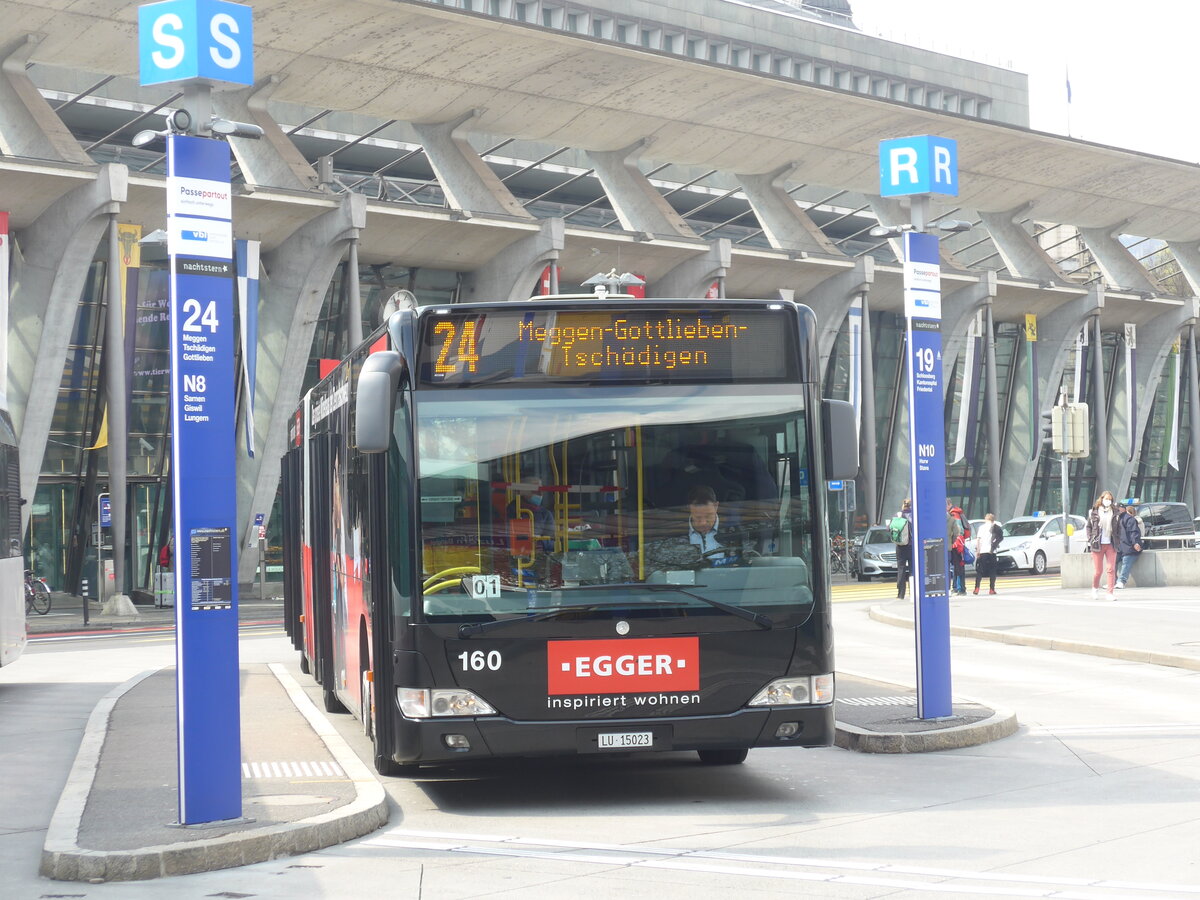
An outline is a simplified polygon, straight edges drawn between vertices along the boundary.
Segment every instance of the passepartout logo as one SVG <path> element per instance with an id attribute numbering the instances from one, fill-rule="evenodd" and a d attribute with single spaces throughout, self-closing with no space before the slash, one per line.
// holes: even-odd
<path id="1" fill-rule="evenodd" d="M 551 641 L 547 643 L 547 667 L 548 693 L 552 695 L 626 693 L 666 691 L 695 691 L 699 689 L 700 667 L 698 637 L 579 641 Z"/>

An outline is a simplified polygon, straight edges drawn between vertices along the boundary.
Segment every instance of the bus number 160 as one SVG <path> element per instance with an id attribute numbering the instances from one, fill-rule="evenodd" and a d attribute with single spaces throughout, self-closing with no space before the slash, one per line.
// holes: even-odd
<path id="1" fill-rule="evenodd" d="M 469 652 L 465 651 L 457 655 L 461 662 L 463 671 L 482 671 L 486 669 L 494 671 L 500 669 L 502 664 L 502 657 L 500 652 L 496 650 L 489 651 L 485 654 L 481 649 Z"/>

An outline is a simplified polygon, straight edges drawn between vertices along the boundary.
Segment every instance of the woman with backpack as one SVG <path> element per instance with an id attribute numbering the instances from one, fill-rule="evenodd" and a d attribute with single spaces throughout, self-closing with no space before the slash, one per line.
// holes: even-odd
<path id="1" fill-rule="evenodd" d="M 899 511 L 889 524 L 892 539 L 896 549 L 897 577 L 897 599 L 904 599 L 908 580 L 912 569 L 912 552 L 911 537 L 912 507 L 910 498 L 905 498 Z"/>
<path id="2" fill-rule="evenodd" d="M 978 595 L 982 578 L 986 575 L 989 579 L 989 595 L 996 595 L 995 585 L 997 564 L 995 552 L 1003 537 L 1002 529 L 996 524 L 994 514 L 989 512 L 985 516 L 985 520 L 979 527 L 974 538 L 976 575 L 973 594 Z"/>
<path id="3" fill-rule="evenodd" d="M 1115 541 L 1117 553 L 1116 589 L 1124 589 L 1134 562 L 1142 550 L 1142 531 L 1140 519 L 1136 515 L 1132 506 L 1117 504 L 1118 514 L 1114 530 L 1116 535 Z"/>

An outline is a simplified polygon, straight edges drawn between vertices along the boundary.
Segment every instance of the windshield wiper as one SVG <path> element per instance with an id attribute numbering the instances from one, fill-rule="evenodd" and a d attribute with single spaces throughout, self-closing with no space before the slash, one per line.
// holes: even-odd
<path id="1" fill-rule="evenodd" d="M 556 616 L 563 612 L 581 611 L 610 606 L 621 605 L 617 603 L 608 604 L 594 603 L 576 604 L 543 609 L 535 613 L 532 609 L 524 616 L 516 616 L 506 619 L 497 619 L 487 622 L 464 624 L 459 627 L 458 632 L 460 638 L 464 638 L 514 623 L 542 621 Z"/>
<path id="2" fill-rule="evenodd" d="M 767 616 L 687 590 L 678 585 L 637 583 L 616 583 L 599 585 L 584 585 L 552 589 L 565 592 L 583 590 L 646 589 L 652 593 L 674 592 L 692 598 L 734 616 L 751 622 L 766 630 L 774 628 L 774 622 Z M 622 604 L 589 603 L 555 607 L 530 615 L 463 625 L 457 630 L 461 639 L 513 623 L 541 621 L 553 617 L 562 612 L 579 611 Z"/>

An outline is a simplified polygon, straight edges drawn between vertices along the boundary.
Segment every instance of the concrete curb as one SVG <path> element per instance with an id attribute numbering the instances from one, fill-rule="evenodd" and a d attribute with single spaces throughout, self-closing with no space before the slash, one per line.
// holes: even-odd
<path id="1" fill-rule="evenodd" d="M 919 732 L 877 732 L 836 722 L 835 745 L 844 749 L 868 753 L 917 753 L 959 749 L 987 743 L 1012 735 L 1020 728 L 1016 715 L 1011 711 L 996 709 L 990 718 L 982 721 L 941 729 Z"/>
<path id="2" fill-rule="evenodd" d="M 1049 638 L 1010 632 L 995 632 L 984 629 L 951 625 L 950 635 L 974 638 L 996 642 L 1138 662 L 1200 671 L 1200 659 L 1178 655 L 1055 638 Z M 869 608 L 869 617 L 876 621 L 910 629 L 915 628 L 911 618 L 890 613 L 878 605 Z"/>
<path id="3" fill-rule="evenodd" d="M 272 663 L 269 667 L 295 705 L 355 786 L 356 799 L 336 810 L 296 822 L 257 828 L 204 840 L 173 843 L 132 850 L 110 851 L 89 850 L 78 846 L 79 829 L 106 736 L 111 711 L 120 697 L 155 671 L 144 672 L 110 692 L 97 705 L 90 716 L 79 751 L 47 831 L 39 873 L 54 880 L 93 882 L 135 880 L 219 870 L 317 850 L 367 834 L 386 824 L 390 815 L 383 786 L 336 732 L 281 665 Z"/>
<path id="4" fill-rule="evenodd" d="M 959 700 L 993 709 L 993 716 L 981 721 L 920 732 L 879 732 L 835 721 L 835 747 L 866 753 L 916 753 L 958 749 L 992 742 L 1012 735 L 1020 728 L 1015 712 L 997 708 L 973 698 L 960 697 Z M 873 681 L 879 680 L 863 673 L 841 670 L 847 675 Z"/>

